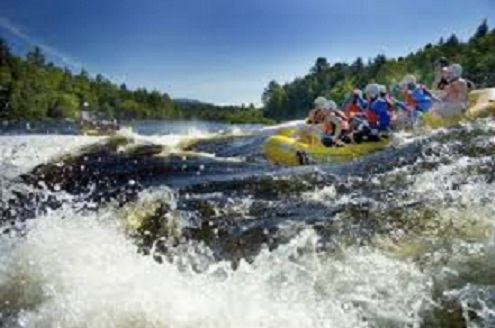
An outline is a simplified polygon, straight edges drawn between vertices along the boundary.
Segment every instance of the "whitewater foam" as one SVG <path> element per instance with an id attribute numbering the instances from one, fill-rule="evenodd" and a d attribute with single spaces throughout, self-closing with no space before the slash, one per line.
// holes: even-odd
<path id="1" fill-rule="evenodd" d="M 189 270 L 180 270 L 172 263 L 157 264 L 150 258 L 138 254 L 136 248 L 117 223 L 109 218 L 77 215 L 69 212 L 54 212 L 31 223 L 28 236 L 24 239 L 1 238 L 0 300 L 5 311 L 16 314 L 15 324 L 20 327 L 272 327 L 365 327 L 383 324 L 402 325 L 417 322 L 420 307 L 429 294 L 428 279 L 411 263 L 398 261 L 371 249 L 351 249 L 337 257 L 323 258 L 316 253 L 316 235 L 309 230 L 274 252 L 263 251 L 252 264 L 242 263 L 236 271 L 232 270 L 229 263 L 211 263 L 208 272 L 199 274 Z"/>
<path id="2" fill-rule="evenodd" d="M 25 136 L 0 136 L 0 165 L 4 170 L 8 169 L 12 170 L 11 175 L 23 173 L 37 165 L 46 162 L 54 157 L 70 152 L 78 148 L 101 141 L 103 137 L 72 136 L 58 135 L 27 135 Z"/>

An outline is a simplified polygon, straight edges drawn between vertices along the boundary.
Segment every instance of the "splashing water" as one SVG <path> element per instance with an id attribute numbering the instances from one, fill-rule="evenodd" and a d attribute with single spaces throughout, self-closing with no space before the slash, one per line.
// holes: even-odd
<path id="1" fill-rule="evenodd" d="M 252 179 L 243 184 L 234 180 L 224 184 L 208 184 L 206 172 L 204 189 L 170 190 L 165 184 L 158 191 L 146 185 L 138 197 L 139 206 L 160 200 L 166 201 L 171 209 L 167 215 L 178 216 L 181 229 L 193 229 L 223 222 L 235 232 L 234 236 L 218 234 L 219 243 L 230 238 L 237 242 L 233 248 L 247 248 L 256 242 L 249 238 L 250 231 L 271 237 L 290 236 L 273 246 L 269 245 L 236 263 L 215 253 L 216 245 L 200 238 L 189 248 L 184 236 L 179 237 L 180 246 L 162 264 L 156 261 L 153 247 L 151 256 L 143 255 L 135 238 L 122 221 L 121 213 L 114 203 L 105 204 L 93 211 L 81 210 L 84 206 L 67 197 L 60 208 L 41 214 L 28 221 L 22 234 L 11 233 L 0 236 L 0 327 L 253 327 L 442 327 L 447 326 L 492 327 L 495 322 L 495 264 L 494 143 L 495 125 L 491 120 L 421 136 L 401 135 L 402 144 L 422 143 L 422 147 L 415 160 L 378 174 L 334 175 L 333 166 L 325 167 L 318 181 L 301 178 L 297 170 L 286 173 L 288 184 Z M 13 136 L 1 138 L 2 170 L 1 179 L 9 181 L 38 164 L 75 149 L 102 140 L 88 137 Z M 209 130 L 187 130 L 177 134 L 154 136 L 132 135 L 137 142 L 154 143 L 180 148 L 181 142 L 191 138 L 211 136 Z M 374 230 L 371 239 L 361 238 L 362 226 Z M 326 238 L 339 241 L 330 249 L 325 247 Z M 350 232 L 351 238 L 342 243 L 339 238 Z M 301 190 L 295 187 L 301 180 L 306 187 Z M 303 227 L 290 235 L 292 226 Z M 345 166 L 352 172 L 355 164 Z"/>
<path id="2" fill-rule="evenodd" d="M 234 272 L 227 263 L 212 263 L 206 272 L 198 274 L 188 270 L 179 271 L 174 264 L 159 265 L 149 258 L 138 255 L 135 248 L 115 222 L 103 214 L 98 217 L 81 217 L 69 212 L 54 212 L 50 216 L 34 221 L 25 240 L 13 240 L 7 237 L 1 240 L 2 256 L 0 276 L 0 294 L 5 307 L 13 311 L 23 309 L 12 322 L 21 327 L 205 327 L 367 327 L 382 322 L 402 324 L 415 322 L 423 300 L 428 296 L 428 280 L 412 263 L 400 262 L 372 249 L 347 250 L 336 258 L 322 257 L 316 253 L 316 236 L 312 231 L 306 231 L 286 245 L 274 252 L 263 251 L 252 264 L 244 263 Z"/>

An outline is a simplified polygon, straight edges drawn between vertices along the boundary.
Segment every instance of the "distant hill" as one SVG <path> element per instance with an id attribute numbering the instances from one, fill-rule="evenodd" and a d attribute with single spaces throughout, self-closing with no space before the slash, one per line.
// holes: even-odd
<path id="1" fill-rule="evenodd" d="M 201 105 L 212 105 L 212 104 L 201 101 L 195 99 L 181 98 L 174 98 L 172 101 L 176 104 L 182 104 Z"/>

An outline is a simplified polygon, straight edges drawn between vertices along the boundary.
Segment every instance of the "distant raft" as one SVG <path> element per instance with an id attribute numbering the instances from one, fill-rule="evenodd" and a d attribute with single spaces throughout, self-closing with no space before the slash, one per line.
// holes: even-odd
<path id="1" fill-rule="evenodd" d="M 386 138 L 382 138 L 379 142 L 368 141 L 358 144 L 350 144 L 340 147 L 327 147 L 321 143 L 320 137 L 316 130 L 296 128 L 283 128 L 265 141 L 262 151 L 266 158 L 271 162 L 275 164 L 293 166 L 313 164 L 338 163 L 351 161 L 358 158 L 384 149 L 392 142 Z M 431 114 L 425 114 L 422 119 L 424 125 L 432 128 L 436 128 L 452 126 L 457 124 L 463 120 L 471 120 L 495 115 L 495 87 L 490 89 L 476 90 L 470 93 L 469 100 L 469 108 L 464 114 L 448 117 L 442 117 Z"/>

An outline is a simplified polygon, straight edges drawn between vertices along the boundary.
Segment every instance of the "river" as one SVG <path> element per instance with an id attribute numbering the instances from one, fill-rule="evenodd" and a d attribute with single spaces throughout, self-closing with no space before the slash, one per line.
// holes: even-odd
<path id="1" fill-rule="evenodd" d="M 262 142 L 275 128 L 195 122 L 139 122 L 131 136 L 138 142 L 160 144 L 173 150 L 180 148 L 184 140 L 201 137 L 207 140 L 191 150 L 203 156 L 199 159 L 184 158 L 179 170 L 175 165 L 166 176 L 154 177 L 136 190 L 136 204 L 158 199 L 168 205 L 167 215 L 177 223 L 178 236 L 153 240 L 148 249 L 122 226 L 122 205 L 112 201 L 98 202 L 61 190 L 51 190 L 25 185 L 17 178 L 37 165 L 85 146 L 104 141 L 105 137 L 86 137 L 51 131 L 47 134 L 11 132 L 0 137 L 0 177 L 3 233 L 0 237 L 0 327 L 65 327 L 69 328 L 132 327 L 418 327 L 495 327 L 495 120 L 486 119 L 452 128 L 397 137 L 401 147 L 387 150 L 352 163 L 287 169 L 268 164 L 260 153 Z M 13 199 L 20 193 L 58 200 L 55 207 L 33 207 L 25 217 Z M 219 141 L 218 135 L 229 136 L 228 141 Z"/>

